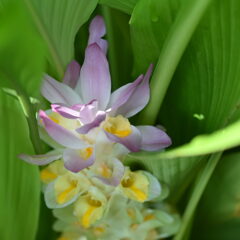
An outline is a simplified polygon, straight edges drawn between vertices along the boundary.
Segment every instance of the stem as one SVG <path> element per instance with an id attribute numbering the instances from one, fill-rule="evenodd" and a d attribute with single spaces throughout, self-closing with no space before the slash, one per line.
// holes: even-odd
<path id="1" fill-rule="evenodd" d="M 146 109 L 142 113 L 139 117 L 142 122 L 149 124 L 154 124 L 156 120 L 159 111 L 165 95 L 174 73 L 181 58 L 196 28 L 200 21 L 208 6 L 212 0 L 189 0 L 184 4 L 177 17 L 165 41 L 156 66 L 152 79 L 151 84 L 151 98 L 149 103 Z"/>
<path id="2" fill-rule="evenodd" d="M 29 98 L 27 95 L 18 83 L 11 75 L 9 72 L 6 72 L 0 69 L 0 75 L 1 75 L 6 79 L 8 79 L 10 83 L 14 86 L 17 93 L 17 97 L 25 115 L 28 123 L 29 131 L 30 138 L 33 145 L 34 150 L 36 154 L 41 154 L 43 151 L 41 142 L 38 130 L 38 126 L 35 114 L 35 111 L 32 104 L 31 103 Z"/>
<path id="3" fill-rule="evenodd" d="M 32 105 L 28 97 L 24 94 L 19 94 L 18 98 L 23 110 L 27 120 L 29 128 L 29 132 L 30 138 L 34 148 L 36 154 L 40 154 L 44 151 L 42 151 L 42 146 L 38 130 L 38 127 L 34 109 L 33 110 Z"/>
<path id="4" fill-rule="evenodd" d="M 212 154 L 203 170 L 200 174 L 199 178 L 198 178 L 194 187 L 193 192 L 190 199 L 185 211 L 182 222 L 182 224 L 179 231 L 175 237 L 174 240 L 183 240 L 185 235 L 189 229 L 189 226 L 193 217 L 193 215 L 200 200 L 202 195 L 213 172 L 222 154 L 222 152 Z"/>

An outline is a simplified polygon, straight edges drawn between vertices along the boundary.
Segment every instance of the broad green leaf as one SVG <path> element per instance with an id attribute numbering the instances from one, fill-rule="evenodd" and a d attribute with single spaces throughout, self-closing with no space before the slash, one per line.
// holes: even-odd
<path id="1" fill-rule="evenodd" d="M 133 13 L 132 12 L 134 7 L 139 0 L 100 0 L 100 4 L 106 5 L 110 7 L 115 8 L 129 14 Z"/>
<path id="2" fill-rule="evenodd" d="M 0 30 L 0 56 L 1 54 L 0 63 L 0 86 L 6 86 L 10 88 L 14 88 L 19 93 L 26 93 L 31 96 L 38 95 L 43 70 L 45 65 L 44 54 L 45 56 L 44 45 L 40 37 L 32 24 L 30 16 L 28 15 L 25 7 L 17 1 L 10 1 L 0 6 L 0 23 L 1 21 Z"/>
<path id="3" fill-rule="evenodd" d="M 134 67 L 136 72 L 140 71 L 148 66 L 152 62 L 156 63 L 160 53 L 160 51 L 169 31 L 170 28 L 173 23 L 177 13 L 179 1 L 175 0 L 140 0 L 136 5 L 133 11 L 130 22 L 131 31 L 132 43 L 134 54 Z M 141 56 L 144 51 L 144 57 Z"/>
<path id="4" fill-rule="evenodd" d="M 239 187 L 240 181 L 239 175 L 240 169 L 240 153 L 238 152 L 236 153 L 228 154 L 222 158 L 213 175 L 209 183 L 203 196 L 202 201 L 200 202 L 198 211 L 196 213 L 196 218 L 194 230 L 191 239 L 221 240 L 234 240 L 239 238 L 240 232 L 239 226 L 240 222 L 240 191 Z"/>
<path id="5" fill-rule="evenodd" d="M 229 120 L 234 112 L 238 111 L 237 107 L 239 102 L 240 90 L 240 81 L 239 83 L 240 71 L 239 65 L 240 57 L 240 50 L 238 46 L 240 38 L 240 32 L 237 30 L 240 23 L 240 16 L 237 11 L 240 10 L 240 2 L 236 0 L 224 0 L 220 1 L 214 1 L 214 3 L 204 17 L 193 37 L 185 53 L 175 74 L 165 99 L 161 113 L 161 118 L 164 124 L 169 130 L 169 134 L 175 137 L 176 145 L 190 140 L 194 136 L 205 133 L 210 133 L 227 125 Z M 194 114 L 202 115 L 205 118 L 201 120 L 195 118 Z M 178 121 L 173 120 L 175 116 L 178 116 Z M 174 108 L 174 111 L 169 111 Z"/>
<path id="6" fill-rule="evenodd" d="M 34 240 L 37 228 L 40 198 L 40 183 L 39 179 L 38 168 L 25 163 L 16 156 L 21 153 L 33 153 L 33 149 L 28 134 L 28 127 L 24 115 L 18 102 L 10 96 L 9 96 L 2 91 L 0 91 L 0 157 L 1 161 L 0 166 L 0 190 L 0 239 L 7 240 L 19 239 L 26 240 Z"/>
<path id="7" fill-rule="evenodd" d="M 172 26 L 161 50 L 156 66 L 155 70 L 152 77 L 151 88 L 151 98 L 147 108 L 142 112 L 141 117 L 142 121 L 149 124 L 153 124 L 156 120 L 163 101 L 165 95 L 174 73 L 185 50 L 196 28 L 207 8 L 212 0 L 202 0 L 196 1 L 186 0 L 183 5 L 178 14 Z M 148 7 L 152 7 L 153 11 L 151 13 L 151 21 L 158 21 L 158 16 L 155 12 L 157 11 L 152 6 L 148 4 Z"/>
<path id="8" fill-rule="evenodd" d="M 74 41 L 76 34 L 79 29 L 88 19 L 95 8 L 97 4 L 98 0 L 70 0 L 25 0 L 26 3 L 33 17 L 38 28 L 48 47 L 49 53 L 49 60 L 53 68 L 57 72 L 58 77 L 62 77 L 66 66 L 74 57 Z"/>
<path id="9" fill-rule="evenodd" d="M 211 133 L 226 126 L 230 118 L 237 110 L 240 93 L 240 84 L 239 80 L 240 74 L 239 61 L 240 63 L 240 51 L 239 47 L 240 35 L 238 28 L 240 24 L 240 2 L 236 0 L 224 0 L 220 1 L 214 0 L 204 15 L 184 53 L 172 80 L 159 115 L 162 124 L 166 128 L 168 133 L 171 137 L 175 146 L 188 142 L 195 136 L 200 134 Z M 171 28 L 175 22 L 187 1 L 183 0 L 167 0 L 153 1 L 141 0 L 134 9 L 131 24 L 132 41 L 134 50 L 135 60 L 135 71 L 139 72 L 151 62 L 156 62 L 162 49 L 163 44 L 167 37 Z M 232 140 L 226 143 L 228 139 L 224 139 L 223 133 L 221 136 L 219 147 L 211 141 L 219 137 L 214 134 L 208 142 L 208 149 L 205 149 L 205 141 L 199 139 L 194 147 L 199 154 L 208 153 L 212 151 L 216 151 L 238 145 L 238 140 L 236 134 L 231 135 L 232 130 L 224 136 L 230 136 Z M 173 174 L 177 180 L 181 178 L 182 173 L 176 167 Z M 182 168 L 188 169 L 188 162 L 185 157 L 182 160 Z M 153 156 L 144 154 L 145 162 L 145 166 L 149 165 L 148 160 Z M 158 162 L 158 168 L 161 169 L 162 163 L 159 156 L 154 160 Z M 164 163 L 171 169 L 170 160 Z M 176 47 L 178 43 L 178 36 L 176 36 L 175 43 Z M 177 158 L 172 160 L 179 164 Z M 164 66 L 165 69 L 173 65 Z M 170 57 L 167 53 L 165 51 L 165 56 Z M 139 115 L 139 121 L 143 117 Z M 157 107 L 158 101 L 154 102 Z M 199 147 L 201 142 L 204 146 Z M 146 56 L 141 58 L 140 54 Z M 170 60 L 168 64 L 173 64 Z M 182 154 L 177 156 L 186 156 Z M 172 53 L 172 49 L 168 50 Z"/>
<path id="10" fill-rule="evenodd" d="M 239 54 L 238 44 L 240 36 L 238 29 L 240 18 L 236 9 L 240 9 L 240 3 L 236 0 L 222 0 L 221 2 L 213 0 L 213 2 L 201 21 L 194 34 L 189 44 L 173 78 L 160 114 L 162 122 L 174 139 L 174 144 L 182 144 L 198 134 L 210 132 L 223 127 L 236 109 L 239 98 L 240 84 L 238 80 L 239 70 L 238 64 Z M 149 62 L 156 62 L 162 48 L 164 42 L 169 32 L 182 8 L 187 4 L 187 0 L 150 0 L 141 0 L 135 7 L 131 20 L 131 29 L 136 71 L 139 72 L 148 66 Z M 140 53 L 144 53 L 144 57 L 140 57 Z M 175 120 L 178 115 L 178 121 Z M 176 45 L 178 44 L 176 37 Z"/>

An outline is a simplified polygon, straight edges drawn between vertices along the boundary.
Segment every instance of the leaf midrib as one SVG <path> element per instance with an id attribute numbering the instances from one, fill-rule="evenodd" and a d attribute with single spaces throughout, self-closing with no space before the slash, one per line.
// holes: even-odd
<path id="1" fill-rule="evenodd" d="M 64 72 L 64 66 L 62 61 L 55 47 L 54 46 L 53 41 L 49 35 L 47 30 L 46 29 L 44 24 L 41 20 L 40 16 L 37 13 L 33 4 L 30 0 L 26 0 L 24 1 L 33 19 L 33 20 L 37 27 L 41 36 L 45 40 L 48 47 L 49 52 L 52 58 L 57 73 L 59 78 L 60 78 L 63 76 Z"/>

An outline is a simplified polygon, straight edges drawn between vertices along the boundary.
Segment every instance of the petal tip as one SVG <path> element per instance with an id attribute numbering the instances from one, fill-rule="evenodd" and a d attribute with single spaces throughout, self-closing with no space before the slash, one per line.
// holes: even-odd
<path id="1" fill-rule="evenodd" d="M 42 118 L 46 118 L 47 116 L 47 115 L 43 110 L 39 110 L 39 117 Z"/>

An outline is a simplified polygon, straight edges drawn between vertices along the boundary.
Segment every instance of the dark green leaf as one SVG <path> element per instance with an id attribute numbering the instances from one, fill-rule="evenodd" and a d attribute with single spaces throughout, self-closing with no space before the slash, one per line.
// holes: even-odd
<path id="1" fill-rule="evenodd" d="M 131 77 L 132 73 L 132 62 L 133 58 L 132 54 L 130 38 L 129 20 L 129 16 L 121 12 L 107 7 L 103 7 L 103 14 L 106 24 L 107 29 L 107 33 L 106 37 L 109 44 L 108 57 L 110 65 L 111 75 L 114 90 L 115 89 L 129 82 L 134 81 Z"/>
<path id="2" fill-rule="evenodd" d="M 196 219 L 194 231 L 191 239 L 220 240 L 238 240 L 240 235 L 240 231 L 239 227 L 240 221 L 240 191 L 239 187 L 240 181 L 239 175 L 240 169 L 240 153 L 233 153 L 222 158 L 214 173 L 213 177 L 211 179 L 200 203 L 199 208 L 196 214 Z"/>

